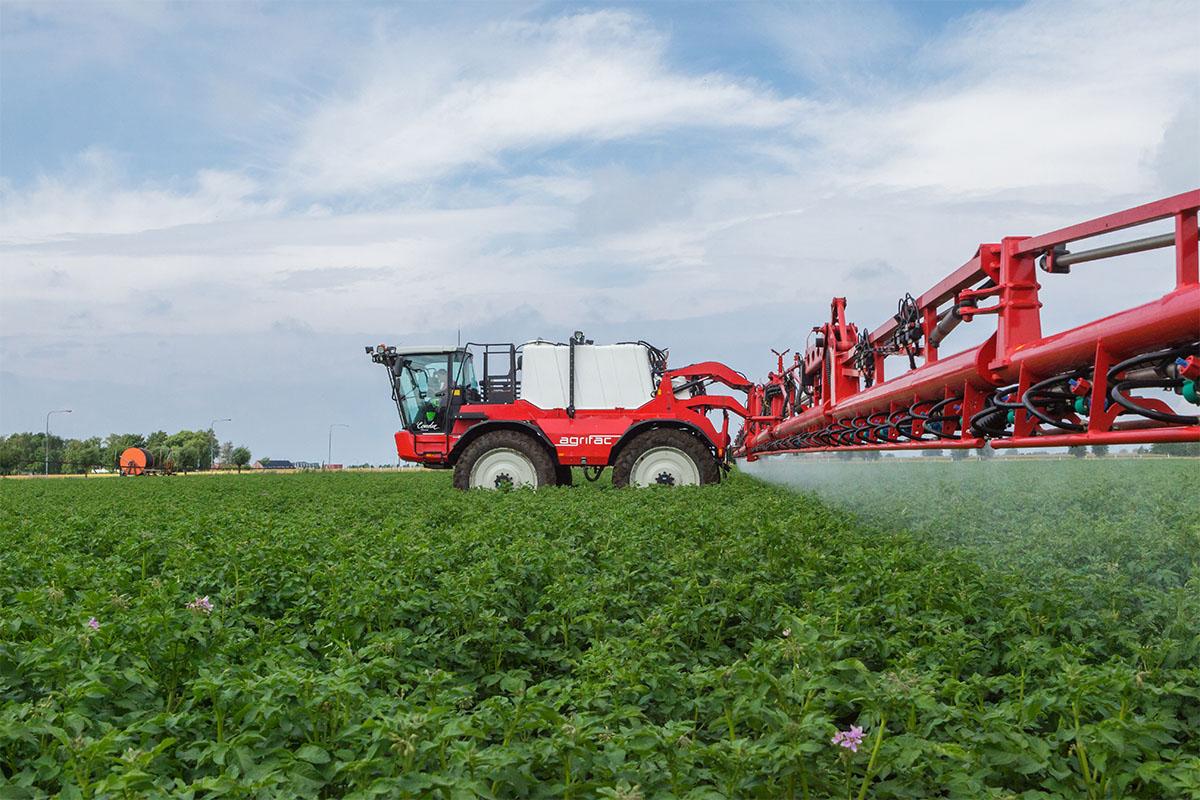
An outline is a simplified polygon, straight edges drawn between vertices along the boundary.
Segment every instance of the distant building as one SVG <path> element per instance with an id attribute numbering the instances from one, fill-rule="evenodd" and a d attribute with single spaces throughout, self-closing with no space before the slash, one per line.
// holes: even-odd
<path id="1" fill-rule="evenodd" d="M 344 465 L 340 464 L 326 464 L 324 469 L 329 470 L 342 470 Z"/>
<path id="2" fill-rule="evenodd" d="M 316 470 L 322 468 L 319 462 L 296 461 L 298 462 L 294 462 L 294 468 L 302 470 Z"/>
<path id="3" fill-rule="evenodd" d="M 255 468 L 260 469 L 292 469 L 296 468 L 292 461 L 269 459 L 256 462 Z"/>

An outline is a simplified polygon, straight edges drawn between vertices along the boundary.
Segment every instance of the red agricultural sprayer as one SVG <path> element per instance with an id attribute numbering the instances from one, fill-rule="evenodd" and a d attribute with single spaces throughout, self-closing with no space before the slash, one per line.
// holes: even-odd
<path id="1" fill-rule="evenodd" d="M 454 483 L 459 489 L 571 484 L 573 467 L 583 467 L 585 476 L 594 481 L 605 467 L 613 467 L 613 485 L 676 485 L 716 483 L 728 461 L 730 411 L 744 418 L 748 410 L 735 397 L 709 394 L 705 388 L 715 383 L 748 393 L 752 382 L 728 367 L 712 361 L 669 369 L 666 352 L 643 341 L 597 345 L 577 331 L 566 344 L 543 341 L 439 347 L 366 347 L 372 360 L 387 367 L 394 399 L 404 428 L 394 435 L 399 458 L 435 468 L 454 468 Z M 724 415 L 720 429 L 707 416 L 717 410 Z M 476 377 L 474 355 L 481 356 L 482 376 Z"/>
<path id="2" fill-rule="evenodd" d="M 895 316 L 868 333 L 847 322 L 845 298 L 833 298 L 830 321 L 816 327 L 804 354 L 786 366 L 782 356 L 767 382 L 750 390 L 749 416 L 734 454 L 752 460 L 767 453 L 866 450 L 1041 447 L 1200 441 L 1200 416 L 1179 412 L 1177 405 L 1200 403 L 1200 282 L 1197 249 L 1199 189 L 1037 236 L 1009 236 L 994 244 L 981 244 L 970 261 L 917 297 L 905 296 Z M 1065 277 L 1076 264 L 1162 248 L 1174 248 L 1174 289 L 1156 300 L 1050 336 L 1042 334 L 1039 271 Z M 995 330 L 981 345 L 943 357 L 939 349 L 959 324 L 979 319 L 995 319 Z M 1173 220 L 1174 231 L 1072 252 L 1069 244 L 1162 220 Z M 887 356 L 901 356 L 909 367 L 891 378 L 883 372 Z M 1065 280 L 1087 280 L 1086 275 L 1072 275 Z M 1179 396 L 1171 404 L 1163 394 Z"/>
<path id="3" fill-rule="evenodd" d="M 980 246 L 971 260 L 918 297 L 904 296 L 894 317 L 868 333 L 847 321 L 845 298 L 834 298 L 829 321 L 812 329 L 809 346 L 788 365 L 780 354 L 776 368 L 761 385 L 717 361 L 670 369 L 666 352 L 641 341 L 598 346 L 578 333 L 567 343 L 534 342 L 437 347 L 366 347 L 373 361 L 386 366 L 403 429 L 394 435 L 400 459 L 453 470 L 458 488 L 568 484 L 575 466 L 592 479 L 611 466 L 615 485 L 715 483 L 732 458 L 787 452 L 1061 446 L 1200 441 L 1200 417 L 1180 412 L 1175 406 L 1200 403 L 1200 282 L 1197 251 L 1197 190 L 1033 237 L 1014 236 Z M 1076 264 L 1162 248 L 1174 248 L 1175 289 L 1156 300 L 1047 337 L 1042 332 L 1038 271 L 1065 277 Z M 996 328 L 982 344 L 944 357 L 939 350 L 959 324 L 994 318 Z M 1072 251 L 1071 243 L 1163 220 L 1173 220 L 1174 232 Z M 888 356 L 903 358 L 908 368 L 892 378 L 884 374 Z M 745 419 L 737 444 L 730 445 L 729 413 Z M 747 402 L 707 391 L 715 383 L 747 395 Z M 715 411 L 724 417 L 719 429 L 708 417 Z M 482 377 L 477 379 L 474 356 L 481 356 Z"/>

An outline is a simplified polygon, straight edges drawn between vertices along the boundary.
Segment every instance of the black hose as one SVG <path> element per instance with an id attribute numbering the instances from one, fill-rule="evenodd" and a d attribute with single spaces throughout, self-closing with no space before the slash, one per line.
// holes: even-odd
<path id="1" fill-rule="evenodd" d="M 898 409 L 887 416 L 886 423 L 879 426 L 876 430 L 876 434 L 885 441 L 901 441 L 912 438 L 912 430 L 913 418 L 905 409 Z M 890 439 L 888 429 L 895 429 L 897 439 Z"/>
<path id="2" fill-rule="evenodd" d="M 1047 401 L 1060 400 L 1065 400 L 1068 413 L 1072 412 L 1075 395 L 1069 392 L 1050 392 L 1046 389 L 1054 384 L 1085 376 L 1083 370 L 1055 376 L 1031 385 L 1021 399 L 1022 405 L 1031 415 L 1043 422 L 1059 429 L 1071 432 L 1086 432 L 1087 426 L 1054 418 L 1037 407 L 1035 399 L 1046 405 Z M 1062 407 L 1061 402 L 1054 405 Z"/>
<path id="3" fill-rule="evenodd" d="M 1194 415 L 1182 415 L 1162 412 L 1141 406 L 1133 402 L 1125 393 L 1128 389 L 1145 388 L 1175 388 L 1179 385 L 1178 381 L 1171 379 L 1165 379 L 1156 381 L 1147 380 L 1131 381 L 1122 381 L 1110 386 L 1109 395 L 1112 400 L 1131 412 L 1150 419 L 1170 424 L 1191 425 L 1200 424 L 1200 416 Z"/>
<path id="4" fill-rule="evenodd" d="M 865 420 L 865 426 L 867 433 L 861 437 L 861 444 L 867 444 L 878 443 L 880 438 L 886 439 L 886 433 L 881 433 L 881 429 L 885 430 L 891 425 L 886 418 L 880 419 L 881 413 L 877 413 L 866 416 Z"/>
<path id="5" fill-rule="evenodd" d="M 1126 395 L 1127 390 L 1139 388 L 1157 388 L 1177 390 L 1182 386 L 1182 380 L 1177 377 L 1171 377 L 1166 374 L 1166 366 L 1177 357 L 1200 350 L 1200 342 L 1194 342 L 1187 345 L 1135 356 L 1124 360 L 1113 366 L 1107 372 L 1109 387 L 1108 398 L 1130 412 L 1149 419 L 1169 424 L 1193 425 L 1200 424 L 1200 415 L 1184 415 L 1162 412 L 1139 405 Z M 1164 377 L 1156 380 L 1120 380 L 1117 375 L 1142 364 L 1154 364 L 1155 372 Z"/>
<path id="6" fill-rule="evenodd" d="M 854 426 L 854 435 L 852 438 L 852 443 L 857 444 L 867 444 L 874 430 L 874 426 L 871 420 L 871 416 L 862 416 L 854 418 L 851 424 Z"/>
<path id="7" fill-rule="evenodd" d="M 859 338 L 855 346 L 853 357 L 856 369 L 863 375 L 865 388 L 869 388 L 874 384 L 875 366 L 875 348 L 870 342 L 869 333 Z"/>
<path id="8" fill-rule="evenodd" d="M 1010 386 L 997 389 L 993 395 L 989 397 L 985 408 L 971 417 L 969 425 L 971 430 L 979 436 L 990 436 L 996 438 L 1002 438 L 1009 437 L 1007 417 L 1009 412 L 1025 407 L 1019 402 L 1015 403 L 1001 398 L 1010 395 L 1017 390 L 1018 386 Z M 998 417 L 1002 424 L 999 428 L 994 426 L 994 422 Z"/>
<path id="9" fill-rule="evenodd" d="M 972 416 L 969 423 L 971 431 L 981 437 L 1003 438 L 1009 436 L 1007 429 L 1007 410 L 990 405 Z M 998 416 L 1006 422 L 1002 428 L 993 427 L 992 422 Z"/>
<path id="10" fill-rule="evenodd" d="M 945 422 L 953 422 L 961 428 L 961 415 L 943 415 L 939 413 L 949 404 L 962 401 L 959 397 L 948 397 L 934 404 L 924 417 L 926 423 L 925 429 L 930 430 L 937 439 L 946 440 L 961 440 L 961 434 L 945 434 L 944 429 Z"/>
<path id="11" fill-rule="evenodd" d="M 922 334 L 920 313 L 915 300 L 909 292 L 904 297 L 898 301 L 898 309 L 894 318 L 897 323 L 897 327 L 892 336 L 893 343 L 898 352 L 903 352 L 908 358 L 911 369 L 916 369 L 915 350 L 919 347 Z"/>

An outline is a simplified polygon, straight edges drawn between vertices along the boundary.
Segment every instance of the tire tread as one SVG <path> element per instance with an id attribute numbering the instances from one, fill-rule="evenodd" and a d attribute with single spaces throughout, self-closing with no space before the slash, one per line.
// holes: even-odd
<path id="1" fill-rule="evenodd" d="M 508 448 L 524 454 L 533 464 L 538 483 L 538 488 L 557 485 L 557 465 L 543 446 L 530 435 L 516 431 L 503 429 L 485 433 L 470 444 L 458 459 L 454 468 L 454 488 L 462 490 L 470 489 L 470 474 L 476 462 L 488 451 L 500 448 Z"/>
<path id="2" fill-rule="evenodd" d="M 676 448 L 690 457 L 697 466 L 701 485 L 719 483 L 721 477 L 720 466 L 707 445 L 696 436 L 675 428 L 657 428 L 638 434 L 628 445 L 623 448 L 613 467 L 612 483 L 614 487 L 622 488 L 630 485 L 633 466 L 637 459 L 649 449 L 665 446 Z"/>

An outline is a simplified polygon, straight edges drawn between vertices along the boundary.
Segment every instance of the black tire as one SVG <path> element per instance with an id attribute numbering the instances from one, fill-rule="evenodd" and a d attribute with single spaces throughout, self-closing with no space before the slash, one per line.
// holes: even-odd
<path id="1" fill-rule="evenodd" d="M 456 462 L 454 469 L 454 487 L 463 490 L 470 489 L 471 474 L 477 462 L 491 451 L 499 449 L 513 450 L 527 458 L 532 465 L 537 484 L 534 489 L 557 484 L 556 464 L 542 444 L 529 435 L 511 430 L 498 430 L 484 434 L 469 445 Z"/>
<path id="2" fill-rule="evenodd" d="M 623 448 L 613 468 L 612 480 L 613 486 L 620 488 L 630 486 L 634 465 L 643 454 L 654 448 L 667 447 L 680 451 L 690 459 L 696 467 L 701 485 L 719 483 L 721 475 L 720 466 L 707 445 L 698 437 L 679 429 L 659 428 L 639 434 Z"/>
<path id="3" fill-rule="evenodd" d="M 560 465 L 556 467 L 556 480 L 558 486 L 573 486 L 573 472 L 571 468 L 567 466 Z"/>

